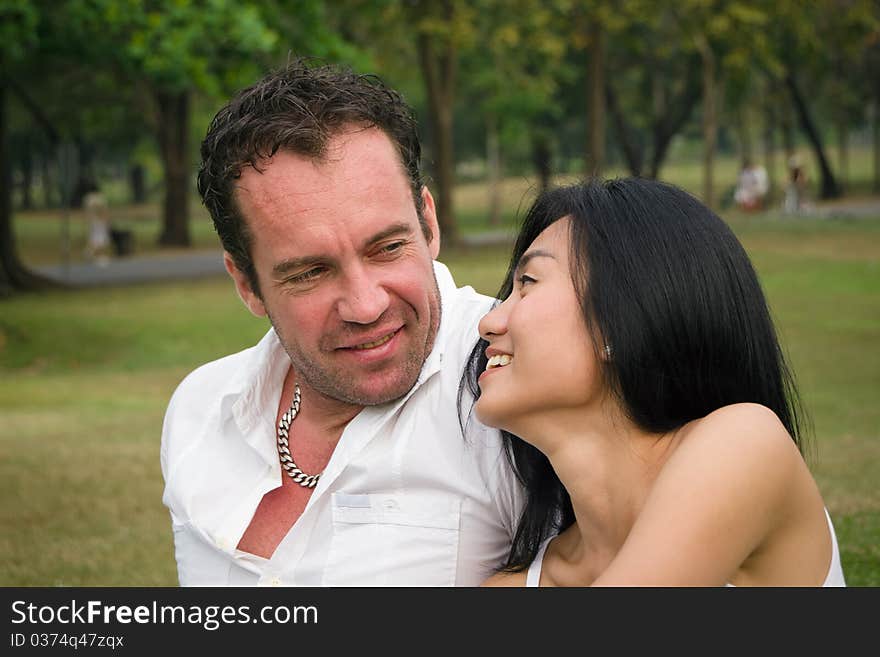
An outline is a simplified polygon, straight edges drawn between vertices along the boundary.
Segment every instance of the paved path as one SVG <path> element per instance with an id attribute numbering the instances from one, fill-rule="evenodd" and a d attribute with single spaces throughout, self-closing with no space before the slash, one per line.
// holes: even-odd
<path id="1" fill-rule="evenodd" d="M 118 285 L 176 279 L 188 279 L 225 273 L 222 250 L 214 251 L 188 251 L 175 254 L 132 256 L 111 259 L 103 266 L 90 262 L 82 262 L 50 265 L 34 268 L 37 272 L 50 278 L 76 286 L 87 287 L 106 285 Z"/>
<path id="2" fill-rule="evenodd" d="M 830 202 L 812 207 L 806 214 L 833 219 L 862 218 L 872 216 L 880 216 L 880 199 L 858 199 L 856 200 L 846 200 L 839 202 Z"/>
<path id="3" fill-rule="evenodd" d="M 172 253 L 111 258 L 104 266 L 93 262 L 80 262 L 39 266 L 34 268 L 39 273 L 49 278 L 79 287 L 92 287 L 106 285 L 121 285 L 146 282 L 187 279 L 224 274 L 223 250 L 212 251 L 182 251 L 178 254 Z M 482 246 L 496 244 L 510 243 L 514 235 L 511 231 L 501 230 L 463 238 L 467 246 Z"/>
<path id="4" fill-rule="evenodd" d="M 68 265 L 60 264 L 36 267 L 36 271 L 50 278 L 81 287 L 108 285 L 119 285 L 166 280 L 185 279 L 224 274 L 222 250 L 212 251 L 182 251 L 178 254 L 166 253 L 159 255 L 130 256 L 111 259 L 104 267 L 88 262 L 72 263 Z M 856 218 L 880 215 L 880 199 L 864 199 L 817 205 L 806 212 L 804 216 L 819 216 L 831 219 Z M 506 229 L 463 237 L 465 245 L 472 246 L 511 243 L 514 234 Z"/>

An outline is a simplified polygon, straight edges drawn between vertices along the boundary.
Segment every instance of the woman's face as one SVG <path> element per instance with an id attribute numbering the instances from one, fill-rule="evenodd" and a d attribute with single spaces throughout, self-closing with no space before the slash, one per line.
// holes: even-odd
<path id="1" fill-rule="evenodd" d="M 569 218 L 565 217 L 552 224 L 539 235 L 520 258 L 514 277 L 514 287 L 509 297 L 483 317 L 479 325 L 480 335 L 490 343 L 485 352 L 490 361 L 479 379 L 481 395 L 475 407 L 476 414 L 484 423 L 522 435 L 518 429 L 531 426 L 533 422 L 559 410 L 576 408 L 586 405 L 595 394 L 598 379 L 596 357 L 571 278 L 569 259 Z"/>

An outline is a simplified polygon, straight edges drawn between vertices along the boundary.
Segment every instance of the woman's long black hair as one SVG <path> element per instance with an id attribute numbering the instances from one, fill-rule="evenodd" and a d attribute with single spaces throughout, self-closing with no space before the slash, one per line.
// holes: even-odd
<path id="1" fill-rule="evenodd" d="M 588 329 L 612 349 L 612 358 L 602 362 L 602 376 L 629 418 L 643 431 L 666 433 L 731 403 L 750 402 L 761 404 L 773 410 L 803 452 L 803 413 L 793 378 L 782 352 L 760 283 L 747 255 L 732 231 L 716 214 L 687 192 L 666 183 L 635 178 L 603 181 L 594 181 L 548 190 L 538 197 L 525 216 L 498 299 L 506 299 L 513 287 L 513 274 L 520 257 L 543 230 L 563 217 L 570 217 L 571 275 Z M 575 522 L 570 499 L 545 455 L 508 431 L 503 433 L 509 456 L 526 491 L 525 505 L 504 570 L 521 570 L 528 566 L 545 538 Z M 481 394 L 476 380 L 485 367 L 487 342 L 481 339 L 472 351 L 460 388 L 460 406 L 466 389 L 476 398 Z"/>

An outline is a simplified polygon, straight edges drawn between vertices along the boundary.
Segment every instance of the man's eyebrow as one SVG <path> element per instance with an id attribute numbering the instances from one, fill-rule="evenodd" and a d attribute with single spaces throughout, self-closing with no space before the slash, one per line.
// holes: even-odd
<path id="1" fill-rule="evenodd" d="M 283 276 L 293 271 L 303 269 L 326 262 L 326 258 L 318 255 L 310 255 L 306 256 L 294 257 L 277 263 L 273 268 L 273 274 L 279 277 Z M 409 223 L 402 222 L 391 225 L 367 239 L 364 243 L 362 247 L 367 248 L 372 245 L 390 237 L 397 236 L 410 235 L 414 232 L 412 227 Z"/>
<path id="2" fill-rule="evenodd" d="M 407 235 L 411 235 L 414 231 L 410 223 L 400 222 L 392 225 L 381 231 L 365 241 L 364 246 L 367 247 L 390 237 Z"/>
<path id="3" fill-rule="evenodd" d="M 273 274 L 279 277 L 282 277 L 290 272 L 300 269 L 303 269 L 320 263 L 324 260 L 319 256 L 306 256 L 302 257 L 296 257 L 285 260 L 278 263 L 273 267 Z"/>
<path id="4" fill-rule="evenodd" d="M 556 256 L 547 251 L 536 249 L 525 253 L 521 256 L 517 264 L 515 271 L 520 271 L 526 267 L 531 260 L 538 257 L 544 257 L 556 259 Z"/>

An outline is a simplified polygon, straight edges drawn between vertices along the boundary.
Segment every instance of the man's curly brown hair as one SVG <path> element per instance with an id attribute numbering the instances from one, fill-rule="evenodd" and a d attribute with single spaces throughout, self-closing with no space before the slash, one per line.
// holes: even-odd
<path id="1" fill-rule="evenodd" d="M 231 256 L 237 268 L 246 275 L 254 293 L 261 295 L 250 250 L 252 237 L 235 201 L 235 184 L 245 166 L 251 166 L 258 170 L 260 162 L 280 150 L 286 150 L 315 159 L 323 159 L 329 140 L 347 126 L 374 127 L 381 129 L 396 147 L 408 177 L 422 230 L 430 240 L 431 234 L 424 220 L 421 191 L 424 184 L 420 166 L 421 148 L 413 111 L 398 92 L 386 86 L 377 76 L 357 74 L 348 68 L 325 64 L 312 66 L 307 60 L 297 60 L 269 74 L 252 86 L 241 90 L 215 116 L 201 145 L 201 162 L 198 174 L 198 191 L 210 214 L 223 247 Z"/>

